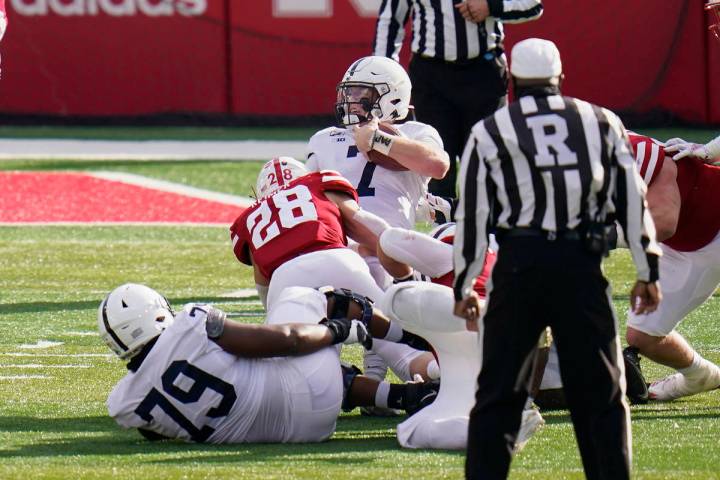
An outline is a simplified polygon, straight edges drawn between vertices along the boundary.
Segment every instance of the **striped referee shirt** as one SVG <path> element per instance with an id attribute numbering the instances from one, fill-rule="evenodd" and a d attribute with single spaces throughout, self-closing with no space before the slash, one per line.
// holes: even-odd
<path id="1" fill-rule="evenodd" d="M 525 95 L 474 126 L 464 152 L 459 175 L 460 201 L 456 215 L 457 225 L 454 246 L 455 283 L 454 290 L 456 301 L 469 296 L 474 279 L 482 270 L 490 230 L 497 229 L 530 228 L 555 233 L 577 229 L 582 222 L 593 221 L 607 224 L 615 218 L 623 228 L 640 280 L 657 281 L 660 249 L 655 239 L 655 229 L 644 199 L 645 186 L 634 166 L 634 159 L 624 126 L 614 113 L 580 100 L 555 94 L 536 95 Z"/>
<path id="2" fill-rule="evenodd" d="M 478 24 L 465 20 L 454 6 L 462 0 L 383 0 L 380 8 L 373 48 L 373 55 L 390 57 L 398 61 L 405 32 L 405 26 L 412 10 L 412 52 L 421 56 L 430 57 L 452 62 L 472 59 L 490 52 L 494 54 L 502 53 L 504 36 L 503 22 L 519 23 L 538 18 L 543 12 L 542 0 L 488 0 L 490 16 Z"/>

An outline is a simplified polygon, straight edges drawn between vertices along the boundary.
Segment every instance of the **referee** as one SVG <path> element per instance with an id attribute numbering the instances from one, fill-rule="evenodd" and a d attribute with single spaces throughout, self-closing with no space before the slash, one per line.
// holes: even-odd
<path id="1" fill-rule="evenodd" d="M 472 289 L 473 279 L 481 272 L 490 230 L 495 232 L 500 246 L 482 319 L 483 357 L 475 405 L 470 414 L 466 472 L 468 479 L 506 479 L 527 393 L 527 376 L 539 334 L 550 325 L 559 353 L 561 375 L 586 475 L 590 479 L 629 479 L 631 450 L 628 409 L 624 399 L 625 385 L 615 318 L 608 284 L 599 266 L 607 247 L 604 225 L 617 218 L 626 234 L 638 276 L 630 297 L 632 309 L 638 314 L 654 311 L 661 297 L 658 282 L 658 258 L 660 251 L 624 127 L 614 113 L 577 99 L 561 96 L 559 87 L 562 77 L 560 55 L 555 45 L 548 40 L 530 39 L 517 43 L 512 52 L 511 72 L 516 101 L 474 126 L 461 162 L 460 193 L 454 249 L 456 314 L 466 318 L 471 326 L 478 318 L 480 304 Z"/>
<path id="2" fill-rule="evenodd" d="M 438 130 L 450 159 L 450 170 L 443 180 L 430 180 L 429 189 L 434 195 L 456 198 L 456 158 L 460 156 L 471 128 L 477 122 L 506 104 L 507 86 L 507 67 L 503 46 L 504 36 L 503 23 L 519 23 L 538 18 L 543 12 L 542 0 L 382 0 L 373 47 L 373 55 L 390 57 L 398 61 L 407 22 L 412 11 L 412 35 L 411 46 L 413 54 L 408 71 L 413 87 L 413 102 L 418 120 L 431 125 Z"/>

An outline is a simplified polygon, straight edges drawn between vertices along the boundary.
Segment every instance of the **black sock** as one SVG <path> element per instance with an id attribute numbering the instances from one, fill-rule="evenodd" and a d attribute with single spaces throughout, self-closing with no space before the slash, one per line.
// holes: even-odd
<path id="1" fill-rule="evenodd" d="M 405 385 L 401 384 L 390 384 L 388 396 L 387 404 L 389 408 L 398 409 L 403 409 L 403 402 L 407 389 Z"/>
<path id="2" fill-rule="evenodd" d="M 403 330 L 402 338 L 398 343 L 405 344 L 409 346 L 418 350 L 425 351 L 431 351 L 432 349 L 431 345 L 423 338 L 417 335 L 407 331 Z"/>

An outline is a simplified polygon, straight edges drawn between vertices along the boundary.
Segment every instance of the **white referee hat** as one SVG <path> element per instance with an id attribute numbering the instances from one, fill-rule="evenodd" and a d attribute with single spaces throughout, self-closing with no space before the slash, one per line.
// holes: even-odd
<path id="1" fill-rule="evenodd" d="M 562 71 L 562 66 L 559 52 L 555 44 L 551 41 L 537 38 L 530 38 L 517 43 L 513 48 L 511 54 L 511 73 L 514 77 L 524 79 L 552 79 L 550 83 L 557 84 Z"/>

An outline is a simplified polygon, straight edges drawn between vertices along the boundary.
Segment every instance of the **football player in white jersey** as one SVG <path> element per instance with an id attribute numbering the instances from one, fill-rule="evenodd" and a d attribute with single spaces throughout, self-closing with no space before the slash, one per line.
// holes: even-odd
<path id="1" fill-rule="evenodd" d="M 387 318 L 364 299 L 347 291 L 294 287 L 284 290 L 266 325 L 242 324 L 228 320 L 223 312 L 208 305 L 188 304 L 176 316 L 165 298 L 150 288 L 135 284 L 125 284 L 112 291 L 99 306 L 98 323 L 101 337 L 120 358 L 128 361 L 128 373 L 113 389 L 107 401 L 109 413 L 123 428 L 137 428 L 149 439 L 174 438 L 188 441 L 216 443 L 265 442 L 321 442 L 332 435 L 341 407 L 372 405 L 406 409 L 410 414 L 431 403 L 436 395 L 437 385 L 419 383 L 392 385 L 365 378 L 340 364 L 338 344 L 361 342 L 367 347 L 372 340 L 368 332 L 382 337 L 390 326 Z"/>
<path id="2" fill-rule="evenodd" d="M 415 226 L 415 215 L 420 199 L 424 197 L 430 178 L 443 179 L 449 168 L 449 159 L 438 132 L 429 125 L 407 119 L 410 111 L 411 83 L 408 75 L 400 64 L 386 57 L 370 56 L 361 58 L 352 63 L 338 84 L 335 111 L 339 126 L 326 128 L 313 135 L 308 144 L 307 167 L 311 170 L 332 170 L 340 172 L 356 188 L 360 207 L 384 219 L 390 226 L 411 229 Z M 392 277 L 383 269 L 374 253 L 360 249 L 374 279 L 383 290 L 392 285 Z M 386 369 L 374 354 L 365 357 L 365 373 L 377 378 L 384 378 Z M 388 157 L 395 166 L 391 169 L 388 163 L 376 163 L 370 160 L 378 158 L 379 154 Z"/>
<path id="3" fill-rule="evenodd" d="M 355 61 L 347 70 L 337 88 L 336 115 L 340 126 L 327 128 L 316 133 L 309 141 L 307 167 L 311 170 L 334 170 L 340 172 L 357 190 L 360 207 L 386 220 L 391 226 L 412 229 L 415 225 L 415 213 L 419 202 L 426 192 L 430 178 L 442 179 L 448 171 L 449 161 L 438 132 L 431 126 L 411 120 L 405 121 L 409 114 L 411 90 L 410 78 L 400 64 L 386 57 L 370 56 Z M 374 277 L 382 288 L 387 288 L 393 279 L 384 273 L 378 263 L 372 259 L 368 262 Z M 373 163 L 372 159 L 377 157 L 377 153 L 390 157 L 397 165 L 390 170 L 386 164 Z"/>

